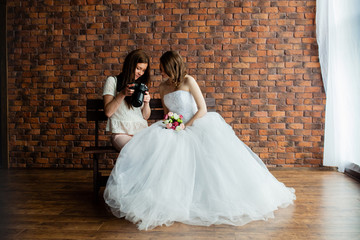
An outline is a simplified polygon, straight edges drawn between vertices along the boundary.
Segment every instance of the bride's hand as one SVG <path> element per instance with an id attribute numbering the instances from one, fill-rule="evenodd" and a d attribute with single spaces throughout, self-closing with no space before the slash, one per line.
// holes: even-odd
<path id="1" fill-rule="evenodd" d="M 184 124 L 184 128 L 185 130 L 188 126 L 189 127 L 193 125 L 188 123 L 190 122 L 188 122 Z"/>

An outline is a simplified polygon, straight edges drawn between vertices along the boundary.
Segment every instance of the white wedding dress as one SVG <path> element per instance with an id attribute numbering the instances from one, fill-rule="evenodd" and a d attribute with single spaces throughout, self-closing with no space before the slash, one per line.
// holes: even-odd
<path id="1" fill-rule="evenodd" d="M 170 226 L 174 221 L 195 225 L 227 224 L 236 225 L 242 225 L 255 220 L 264 220 L 274 217 L 272 212 L 280 207 L 286 207 L 296 199 L 293 188 L 288 188 L 271 174 L 258 156 L 254 153 L 237 137 L 232 129 L 218 113 L 208 113 L 203 117 L 196 120 L 192 126 L 178 132 L 173 130 L 165 129 L 165 125 L 160 121 L 136 134 L 125 146 L 121 151 L 109 178 L 104 194 L 105 201 L 116 217 L 123 217 L 137 224 L 140 230 L 147 230 L 163 224 Z M 184 115 L 184 122 L 190 119 L 197 110 L 195 102 L 191 94 L 186 91 L 178 90 L 164 96 L 164 101 L 169 111 Z"/>

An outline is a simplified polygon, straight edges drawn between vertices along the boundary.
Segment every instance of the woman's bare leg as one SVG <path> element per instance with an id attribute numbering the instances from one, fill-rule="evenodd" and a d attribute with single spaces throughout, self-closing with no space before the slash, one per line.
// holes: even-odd
<path id="1" fill-rule="evenodd" d="M 112 144 L 116 149 L 120 151 L 125 145 L 127 143 L 131 140 L 132 136 L 131 135 L 121 134 L 112 134 L 111 139 Z"/>

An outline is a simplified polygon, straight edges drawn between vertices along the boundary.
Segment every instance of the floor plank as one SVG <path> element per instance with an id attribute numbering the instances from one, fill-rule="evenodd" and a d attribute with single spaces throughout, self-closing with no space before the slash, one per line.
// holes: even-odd
<path id="1" fill-rule="evenodd" d="M 112 216 L 106 209 L 101 197 L 98 203 L 92 202 L 92 172 L 88 170 L 20 169 L 0 170 L 0 217 L 1 239 L 19 239 L 23 240 L 38 239 L 114 239 L 121 240 L 125 239 L 154 240 L 210 240 L 221 239 L 232 240 L 255 239 L 314 239 L 318 240 L 339 239 L 360 239 L 360 184 L 351 178 L 335 171 L 328 171 L 309 169 L 271 169 L 272 174 L 288 186 L 296 189 L 297 200 L 294 205 L 275 212 L 275 218 L 267 221 L 256 221 L 240 227 L 221 225 L 206 227 L 193 226 L 177 223 L 169 227 L 159 227 L 149 231 L 138 231 L 135 225 L 123 219 L 118 219 Z"/>

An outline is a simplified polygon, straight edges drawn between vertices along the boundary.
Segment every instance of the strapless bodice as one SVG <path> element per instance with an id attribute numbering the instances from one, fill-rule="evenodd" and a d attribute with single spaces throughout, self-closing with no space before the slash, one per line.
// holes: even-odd
<path id="1" fill-rule="evenodd" d="M 183 119 L 185 123 L 191 119 L 193 115 L 198 111 L 197 106 L 195 101 L 191 93 L 187 91 L 182 90 L 179 90 L 169 93 L 164 96 L 164 103 L 168 109 L 170 111 L 179 114 L 183 115 Z"/>

